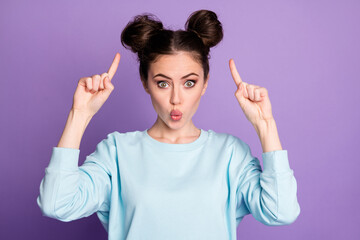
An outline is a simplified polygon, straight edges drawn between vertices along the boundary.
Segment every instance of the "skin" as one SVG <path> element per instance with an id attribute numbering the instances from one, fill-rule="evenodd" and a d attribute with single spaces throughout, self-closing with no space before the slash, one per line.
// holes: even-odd
<path id="1" fill-rule="evenodd" d="M 234 81 L 237 87 L 235 94 L 240 106 L 242 109 L 246 117 L 251 123 L 251 124 L 255 126 L 261 124 L 265 121 L 273 119 L 272 110 L 270 101 L 267 90 L 266 88 L 244 82 L 241 78 L 236 68 L 234 60 L 230 58 L 229 64 L 230 70 Z"/>
<path id="2" fill-rule="evenodd" d="M 273 117 L 271 105 L 267 89 L 262 87 L 244 82 L 241 78 L 236 68 L 234 60 L 230 58 L 229 63 L 230 70 L 234 81 L 237 87 L 235 94 L 240 106 L 246 117 L 251 123 L 254 127 L 257 133 L 260 140 L 262 146 L 263 152 L 269 152 L 273 151 L 282 150 L 282 148 L 277 129 L 276 123 Z"/>
<path id="3" fill-rule="evenodd" d="M 57 146 L 58 147 L 79 149 L 80 143 L 86 128 L 94 115 L 101 107 L 115 88 L 111 82 L 117 70 L 120 60 L 120 54 L 116 53 L 112 63 L 108 71 L 100 75 L 94 75 L 91 77 L 86 77 L 80 78 L 73 97 L 73 104 L 68 117 L 64 130 Z"/>
<path id="4" fill-rule="evenodd" d="M 149 66 L 147 85 L 143 82 L 144 89 L 150 95 L 153 106 L 158 115 L 157 119 L 153 126 L 148 130 L 148 134 L 153 138 L 161 142 L 177 144 L 189 143 L 194 141 L 200 136 L 201 130 L 194 126 L 192 118 L 196 112 L 200 102 L 201 97 L 205 94 L 208 83 L 209 76 L 208 74 L 206 82 L 203 77 L 204 73 L 201 64 L 194 60 L 190 53 L 181 51 L 171 55 L 162 55 L 154 62 Z M 172 119 L 170 113 L 174 109 L 182 111 L 182 118 L 177 121 Z M 192 73 L 198 74 L 182 78 Z M 168 77 L 160 76 L 155 75 L 162 74 Z M 194 80 L 194 83 L 189 80 Z"/>
<path id="5" fill-rule="evenodd" d="M 162 55 L 154 62 L 150 64 L 150 68 L 148 74 L 148 84 L 143 84 L 146 91 L 151 97 L 154 108 L 158 115 L 157 119 L 153 126 L 148 130 L 148 134 L 159 141 L 167 143 L 187 143 L 195 141 L 200 135 L 200 130 L 193 125 L 192 118 L 199 105 L 201 97 L 205 94 L 209 77 L 207 74 L 206 82 L 203 78 L 203 70 L 201 65 L 193 59 L 191 53 L 179 51 L 171 55 Z M 230 58 L 229 65 L 232 76 L 237 88 L 235 95 L 244 114 L 254 127 L 262 144 L 263 152 L 268 152 L 282 149 L 275 121 L 273 117 L 268 91 L 263 87 L 247 83 L 242 80 L 236 68 L 234 60 Z M 91 77 L 85 77 L 80 79 L 74 95 L 74 99 L 71 113 L 69 116 L 70 121 L 69 125 L 73 125 L 75 129 L 79 129 L 83 132 L 92 117 L 101 107 L 114 89 L 114 87 L 111 81 L 117 70 L 121 56 L 117 52 L 108 71 L 100 75 L 94 75 Z M 78 147 L 82 134 L 81 132 L 75 136 L 69 136 L 71 144 L 63 144 L 67 146 Z M 180 110 L 183 114 L 182 119 L 178 121 L 171 120 L 170 112 L 174 109 Z M 85 126 L 79 128 L 77 121 L 81 123 L 85 122 Z M 190 73 L 195 73 L 195 75 L 184 77 Z M 73 132 L 72 127 L 68 127 L 70 130 L 66 132 Z M 195 80 L 195 86 L 190 80 Z M 157 76 L 158 74 L 162 74 L 166 76 Z"/>
<path id="6" fill-rule="evenodd" d="M 96 74 L 90 77 L 86 77 L 80 78 L 79 82 L 74 94 L 73 101 L 72 109 L 83 113 L 88 115 L 91 117 L 99 110 L 108 98 L 113 90 L 114 90 L 114 86 L 111 82 L 117 70 L 121 57 L 119 53 L 116 53 L 112 63 L 107 72 L 105 72 L 100 75 Z"/>

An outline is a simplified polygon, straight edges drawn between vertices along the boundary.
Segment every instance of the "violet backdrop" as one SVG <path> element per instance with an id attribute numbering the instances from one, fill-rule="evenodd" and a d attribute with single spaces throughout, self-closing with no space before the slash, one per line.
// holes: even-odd
<path id="1" fill-rule="evenodd" d="M 62 133 L 72 103 L 72 99 L 79 78 L 105 72 L 110 65 L 116 52 L 121 52 L 121 61 L 113 81 L 115 88 L 108 100 L 94 117 L 86 130 L 80 146 L 80 163 L 95 150 L 95 146 L 112 131 L 122 132 L 147 129 L 154 123 L 156 116 L 149 97 L 142 88 L 135 54 L 123 48 L 120 42 L 121 31 L 133 16 L 146 12 L 155 13 L 167 28 L 176 29 L 183 28 L 187 18 L 194 10 L 207 9 L 216 11 L 224 29 L 224 40 L 211 50 L 209 86 L 193 119 L 196 126 L 203 129 L 229 133 L 237 136 L 249 144 L 254 155 L 261 159 L 261 144 L 254 129 L 245 117 L 234 95 L 236 88 L 229 71 L 228 60 L 233 57 L 243 81 L 265 87 L 268 91 L 283 148 L 288 150 L 290 166 L 294 171 L 298 186 L 298 199 L 301 209 L 299 218 L 291 225 L 271 227 L 259 223 L 250 215 L 246 216 L 238 227 L 238 239 L 359 239 L 360 233 L 359 223 L 360 181 L 358 166 L 360 107 L 360 94 L 359 1 L 292 0 L 194 1 L 88 1 L 38 1 L 0 1 L 0 69 L 1 77 L 0 100 L 1 107 L 0 130 L 1 159 L 0 164 L 0 239 L 107 239 L 107 235 L 96 215 L 66 223 L 43 216 L 36 202 L 40 183 L 50 159 L 52 147 L 56 146 Z"/>

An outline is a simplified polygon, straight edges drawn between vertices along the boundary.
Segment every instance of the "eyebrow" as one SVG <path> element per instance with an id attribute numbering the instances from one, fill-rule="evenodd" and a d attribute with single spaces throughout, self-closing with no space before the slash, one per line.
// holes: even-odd
<path id="1" fill-rule="evenodd" d="M 159 76 L 172 80 L 171 78 L 163 74 L 160 73 L 156 75 L 152 78 L 158 77 L 156 76 Z M 192 75 L 200 76 L 198 74 L 194 73 L 190 73 L 186 75 L 181 78 L 182 79 L 184 79 Z"/>

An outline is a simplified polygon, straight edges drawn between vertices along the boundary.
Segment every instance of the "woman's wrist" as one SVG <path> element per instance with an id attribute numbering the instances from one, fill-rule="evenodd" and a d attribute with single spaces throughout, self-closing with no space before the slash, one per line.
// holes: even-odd
<path id="1" fill-rule="evenodd" d="M 279 150 L 282 150 L 282 148 L 279 137 L 275 120 L 273 119 L 268 119 L 270 120 L 263 121 L 253 125 L 257 133 L 260 140 L 262 146 L 263 152 L 267 152 Z"/>
<path id="2" fill-rule="evenodd" d="M 63 132 L 57 147 L 72 148 L 79 149 L 80 143 L 85 130 L 89 123 L 92 118 L 93 117 L 89 114 L 85 112 L 72 109 L 71 109 Z"/>

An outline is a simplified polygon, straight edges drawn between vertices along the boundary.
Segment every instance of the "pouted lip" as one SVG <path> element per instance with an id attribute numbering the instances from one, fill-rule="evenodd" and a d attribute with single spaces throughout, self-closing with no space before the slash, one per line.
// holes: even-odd
<path id="1" fill-rule="evenodd" d="M 182 114 L 182 112 L 178 110 L 172 110 L 170 114 L 172 116 L 181 116 Z"/>

